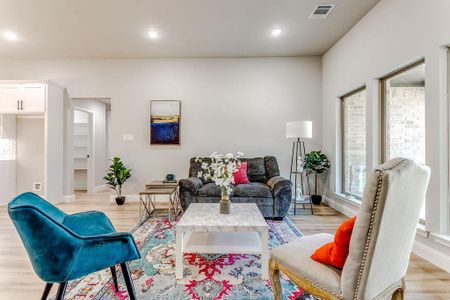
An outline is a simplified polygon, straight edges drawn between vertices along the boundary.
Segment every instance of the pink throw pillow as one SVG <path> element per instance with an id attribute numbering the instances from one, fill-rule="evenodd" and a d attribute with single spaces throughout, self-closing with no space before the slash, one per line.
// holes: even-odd
<path id="1" fill-rule="evenodd" d="M 241 162 L 240 169 L 239 167 L 238 171 L 233 174 L 234 176 L 234 183 L 235 185 L 242 184 L 246 184 L 250 183 L 247 174 L 247 162 Z"/>

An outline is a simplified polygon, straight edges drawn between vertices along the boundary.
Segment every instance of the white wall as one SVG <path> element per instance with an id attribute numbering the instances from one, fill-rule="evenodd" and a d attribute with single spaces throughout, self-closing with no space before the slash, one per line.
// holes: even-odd
<path id="1" fill-rule="evenodd" d="M 1 160 L 11 158 L 8 152 L 8 157 L 0 158 L 0 204 L 7 203 L 16 195 L 16 160 Z M 0 130 L 1 137 L 0 138 L 5 139 L 12 140 L 16 142 L 16 115 L 3 115 L 2 117 L 3 121 Z"/>
<path id="2" fill-rule="evenodd" d="M 377 79 L 409 63 L 425 57 L 426 63 L 426 162 L 431 168 L 432 174 L 427 196 L 426 213 L 426 230 L 436 234 L 447 232 L 446 220 L 449 209 L 447 196 L 448 178 L 448 141 L 447 114 L 448 110 L 447 87 L 447 67 L 445 46 L 450 44 L 450 1 L 446 0 L 425 1 L 421 0 L 383 0 L 373 9 L 350 31 L 323 56 L 323 149 L 330 156 L 334 169 L 331 177 L 328 196 L 332 197 L 335 190 L 335 176 L 338 165 L 337 156 L 339 141 L 337 137 L 338 107 L 338 97 L 363 85 L 367 85 L 367 169 L 373 169 L 379 162 L 379 92 Z M 448 253 L 449 249 L 434 241 L 433 234 L 427 239 L 418 238 L 423 245 L 437 249 L 443 253 Z M 344 211 L 350 209 L 342 199 L 335 198 L 336 204 Z M 450 259 L 446 267 L 450 270 Z M 450 258 L 444 255 L 440 258 Z"/>
<path id="3" fill-rule="evenodd" d="M 44 115 L 40 117 L 25 118 L 21 117 L 17 118 L 17 129 L 16 143 L 17 147 L 16 151 L 17 155 L 16 162 L 16 193 L 18 194 L 31 191 L 33 190 L 33 183 L 41 183 L 41 191 L 33 191 L 36 193 L 40 195 L 45 195 L 44 165 L 45 153 L 45 122 Z"/>
<path id="4" fill-rule="evenodd" d="M 109 159 L 112 159 L 111 154 L 111 144 L 110 146 L 111 140 L 111 110 L 107 110 L 106 113 L 106 163 L 105 163 L 107 167 L 109 164 Z"/>
<path id="5" fill-rule="evenodd" d="M 132 178 L 126 187 L 125 194 L 135 193 L 143 188 L 144 184 L 154 179 L 162 179 L 166 173 L 175 173 L 180 179 L 187 176 L 190 156 L 207 155 L 214 151 L 243 151 L 248 156 L 274 155 L 278 157 L 283 175 L 288 173 L 291 144 L 285 137 L 285 121 L 312 119 L 314 126 L 313 132 L 314 140 L 306 142 L 309 150 L 320 148 L 322 139 L 321 116 L 322 112 L 321 97 L 321 59 L 317 57 L 303 58 L 206 59 L 99 60 L 0 60 L 0 79 L 49 79 L 67 88 L 68 95 L 73 98 L 111 98 L 112 109 L 111 154 L 122 157 L 127 166 L 133 169 Z M 181 131 L 181 146 L 149 146 L 149 107 L 151 99 L 178 99 L 182 101 Z M 122 141 L 122 134 L 133 134 L 134 142 Z"/>

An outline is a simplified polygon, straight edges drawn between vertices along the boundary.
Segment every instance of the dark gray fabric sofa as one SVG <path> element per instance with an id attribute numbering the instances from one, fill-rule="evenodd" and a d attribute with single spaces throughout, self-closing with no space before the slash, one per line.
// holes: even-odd
<path id="1" fill-rule="evenodd" d="M 284 218 L 288 211 L 292 197 L 292 186 L 291 181 L 280 176 L 279 168 L 276 158 L 272 156 L 267 156 L 263 158 L 241 158 L 241 161 L 246 161 L 248 165 L 247 173 L 250 183 L 234 186 L 233 191 L 230 196 L 231 203 L 256 203 L 264 217 L 269 218 L 280 219 Z M 184 210 L 192 203 L 219 203 L 221 196 L 221 191 L 219 187 L 212 182 L 208 182 L 196 176 L 201 169 L 201 163 L 196 162 L 194 157 L 190 159 L 189 178 L 180 180 L 179 183 L 181 204 Z M 209 160 L 205 157 L 204 161 Z"/>

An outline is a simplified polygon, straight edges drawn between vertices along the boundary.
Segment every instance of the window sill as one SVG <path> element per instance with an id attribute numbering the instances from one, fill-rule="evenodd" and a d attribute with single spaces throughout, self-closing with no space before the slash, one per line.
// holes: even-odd
<path id="1" fill-rule="evenodd" d="M 450 234 L 438 234 L 434 233 L 431 235 L 433 235 L 437 243 L 438 243 L 449 248 L 450 248 Z"/>
<path id="2" fill-rule="evenodd" d="M 426 230 L 425 226 L 422 224 L 418 224 L 417 227 L 417 234 L 425 238 L 428 238 L 430 233 L 427 231 Z"/>
<path id="3" fill-rule="evenodd" d="M 349 204 L 355 207 L 359 208 L 361 203 L 362 202 L 357 200 L 357 199 L 349 197 L 347 195 L 339 193 L 334 193 L 334 196 L 338 199 L 347 204 Z"/>

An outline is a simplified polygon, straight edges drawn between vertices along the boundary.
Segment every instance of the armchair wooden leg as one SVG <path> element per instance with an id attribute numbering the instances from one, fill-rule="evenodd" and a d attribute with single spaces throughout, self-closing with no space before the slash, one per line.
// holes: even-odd
<path id="1" fill-rule="evenodd" d="M 403 300 L 404 298 L 404 289 L 402 288 L 400 288 L 396 290 L 392 296 L 392 300 Z"/>
<path id="2" fill-rule="evenodd" d="M 53 283 L 46 283 L 46 287 L 45 285 L 44 291 L 42 295 L 41 300 L 46 300 L 48 296 L 53 285 Z"/>
<path id="3" fill-rule="evenodd" d="M 269 275 L 272 283 L 274 295 L 275 300 L 281 300 L 282 298 L 282 290 L 280 282 L 280 271 L 276 268 L 276 264 L 274 260 L 270 258 L 269 267 Z"/>
<path id="4" fill-rule="evenodd" d="M 68 282 L 62 282 L 64 283 L 60 283 L 58 288 L 55 300 L 63 300 L 65 295 L 66 290 Z"/>
<path id="5" fill-rule="evenodd" d="M 405 281 L 403 278 L 401 281 L 401 286 L 394 292 L 392 296 L 392 300 L 403 300 L 404 298 Z"/>
<path id="6" fill-rule="evenodd" d="M 122 263 L 120 264 L 126 285 L 130 300 L 136 300 L 135 292 L 133 284 L 128 267 L 126 263 Z"/>
<path id="7" fill-rule="evenodd" d="M 119 288 L 118 283 L 116 270 L 115 266 L 111 266 L 113 267 L 110 267 L 111 272 L 114 285 L 116 291 L 119 291 Z"/>

